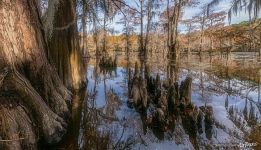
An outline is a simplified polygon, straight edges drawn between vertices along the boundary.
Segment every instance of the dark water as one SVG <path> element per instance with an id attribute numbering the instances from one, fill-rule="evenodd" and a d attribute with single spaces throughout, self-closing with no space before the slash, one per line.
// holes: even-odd
<path id="1" fill-rule="evenodd" d="M 107 72 L 101 69 L 94 61 L 89 63 L 87 70 L 88 84 L 87 91 L 82 91 L 76 94 L 74 98 L 73 113 L 73 124 L 69 132 L 70 135 L 60 149 L 147 149 L 151 150 L 188 149 L 221 149 L 225 147 L 231 149 L 243 149 L 248 148 L 259 149 L 260 134 L 260 123 L 261 99 L 260 88 L 261 70 L 260 60 L 255 53 L 233 53 L 229 55 L 220 56 L 220 55 L 210 57 L 206 56 L 200 58 L 196 55 L 192 56 L 188 58 L 184 56 L 180 61 L 175 64 L 174 75 L 179 82 L 185 79 L 186 76 L 192 76 L 193 80 L 192 87 L 192 103 L 197 106 L 212 106 L 214 122 L 210 139 L 205 132 L 198 134 L 195 139 L 199 146 L 193 145 L 189 136 L 185 130 L 181 122 L 177 121 L 174 130 L 161 133 L 157 133 L 144 126 L 142 116 L 134 109 L 127 106 L 128 97 L 128 67 L 133 68 L 135 60 L 128 61 L 131 65 L 127 67 L 125 58 L 118 58 L 118 67 Z M 153 75 L 159 74 L 162 80 L 169 76 L 166 60 L 156 56 L 149 61 L 150 69 L 150 73 Z M 163 138 L 159 138 L 158 134 L 161 134 Z"/>

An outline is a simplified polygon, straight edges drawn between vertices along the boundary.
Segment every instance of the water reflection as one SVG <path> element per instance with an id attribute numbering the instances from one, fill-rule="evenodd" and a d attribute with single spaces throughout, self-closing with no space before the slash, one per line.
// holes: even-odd
<path id="1" fill-rule="evenodd" d="M 71 111 L 72 115 L 71 117 L 71 121 L 69 125 L 68 133 L 67 133 L 62 141 L 56 145 L 55 146 L 53 145 L 50 147 L 46 147 L 46 149 L 51 149 L 55 150 L 59 149 L 70 150 L 75 150 L 80 149 L 80 146 L 78 138 L 79 138 L 79 134 L 80 136 L 82 131 L 81 129 L 82 115 L 83 115 L 82 110 L 84 110 L 83 106 L 86 101 L 86 95 L 87 97 L 86 88 L 83 88 L 83 89 L 76 91 L 74 91 L 72 99 Z"/>
<path id="2" fill-rule="evenodd" d="M 188 76 L 192 76 L 192 115 L 176 115 L 176 119 L 170 120 L 167 124 L 173 128 L 169 128 L 162 130 L 155 130 L 148 125 L 148 117 L 151 113 L 145 115 L 128 106 L 128 97 L 130 93 L 129 77 L 134 75 L 135 61 L 130 61 L 124 62 L 129 59 L 118 58 L 119 62 L 116 67 L 102 67 L 97 59 L 88 66 L 88 77 L 87 98 L 83 101 L 74 106 L 75 110 L 73 115 L 77 116 L 74 122 L 76 128 L 73 133 L 77 139 L 77 143 L 74 148 L 77 149 L 215 149 L 222 148 L 239 149 L 239 143 L 250 142 L 261 142 L 260 111 L 261 111 L 260 96 L 260 86 L 261 70 L 260 60 L 252 53 L 245 54 L 239 53 L 231 53 L 228 55 L 219 55 L 205 56 L 191 55 L 189 58 L 180 56 L 186 59 L 173 62 L 169 61 L 160 61 L 157 57 L 149 60 L 143 65 L 138 64 L 138 66 L 144 66 L 139 71 L 146 70 L 143 79 L 147 75 L 156 77 L 157 73 L 162 82 L 170 77 L 172 83 L 178 82 L 179 84 Z M 203 111 L 203 116 L 197 118 L 202 121 L 191 122 L 196 115 L 201 116 L 193 113 Z M 148 112 L 156 107 L 152 105 L 148 108 Z M 251 148 L 259 149 L 260 144 Z M 76 127 L 79 123 L 79 128 Z"/>

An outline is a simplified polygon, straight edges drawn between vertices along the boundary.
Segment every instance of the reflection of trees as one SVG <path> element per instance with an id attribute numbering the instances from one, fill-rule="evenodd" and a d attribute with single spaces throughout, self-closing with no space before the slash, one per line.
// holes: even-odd
<path id="1" fill-rule="evenodd" d="M 100 68 L 99 64 L 99 60 L 97 60 L 93 70 L 93 72 L 87 72 L 92 74 L 89 80 L 89 84 L 93 84 L 88 86 L 88 98 L 84 102 L 82 112 L 82 116 L 79 140 L 82 149 L 129 149 L 134 144 L 133 137 L 130 137 L 126 139 L 122 137 L 126 131 L 126 127 L 125 123 L 118 119 L 115 112 L 119 109 L 122 104 L 121 100 L 119 98 L 112 88 L 113 87 L 108 87 L 110 80 L 114 80 L 113 79 L 118 76 L 115 68 L 115 72 L 110 73 L 101 70 L 104 68 Z M 104 107 L 98 108 L 97 105 L 97 98 L 100 97 L 99 94 L 104 95 L 105 101 L 106 103 Z M 121 129 L 119 132 L 119 127 Z M 102 87 L 102 89 L 99 88 Z"/>
<path id="2" fill-rule="evenodd" d="M 80 144 L 82 145 L 82 149 L 110 149 L 111 137 L 112 133 L 98 130 L 98 126 L 102 124 L 102 120 L 106 118 L 106 114 L 105 116 L 100 109 L 97 109 L 96 104 L 96 99 L 97 93 L 96 89 L 97 85 L 97 82 L 95 81 L 93 87 L 94 85 L 94 90 L 89 92 L 88 94 L 88 98 L 85 102 L 83 106 L 84 106 L 82 114 L 83 114 L 81 125 L 82 136 L 78 137 L 80 138 Z M 97 78 L 94 79 L 96 80 Z"/>
<path id="3" fill-rule="evenodd" d="M 258 83 L 257 93 L 257 98 L 258 96 L 257 100 L 258 98 L 258 102 L 260 105 L 260 87 L 261 81 L 260 83 L 261 74 L 261 70 L 259 70 L 258 73 L 258 80 L 257 85 Z"/>
<path id="4" fill-rule="evenodd" d="M 119 109 L 120 105 L 122 105 L 122 103 L 121 101 L 118 97 L 113 91 L 112 88 L 107 94 L 107 103 L 105 107 L 105 112 L 106 116 L 114 118 L 116 118 L 116 116 L 115 112 Z"/>
<path id="5" fill-rule="evenodd" d="M 198 72 L 193 72 L 193 78 L 199 79 L 194 83 L 199 86 L 201 96 L 204 100 L 204 94 L 207 97 L 211 97 L 211 95 L 225 95 L 225 106 L 230 115 L 229 114 L 231 121 L 241 130 L 245 133 L 247 133 L 245 127 L 246 125 L 250 127 L 254 130 L 256 130 L 256 125 L 258 125 L 258 121 L 259 119 L 257 113 L 260 114 L 261 107 L 259 102 L 260 98 L 260 82 L 257 82 L 249 80 L 237 80 L 238 76 L 234 76 L 233 70 L 231 70 L 231 62 L 232 64 L 231 58 L 225 58 L 224 65 L 222 69 L 216 69 L 215 72 L 210 71 L 206 71 L 206 68 L 202 69 L 202 71 Z M 245 106 L 239 110 L 238 106 L 233 105 L 229 105 L 229 101 L 232 97 L 241 97 L 245 102 Z M 254 93 L 258 94 L 257 98 L 251 97 L 250 93 Z M 247 72 L 244 72 L 245 74 L 252 75 L 251 71 Z M 246 124 L 242 123 L 243 120 L 245 120 Z M 260 110 L 256 112 L 256 107 Z M 233 132 L 229 133 L 231 136 Z M 250 133 L 254 136 L 256 134 Z M 249 134 L 245 134 L 246 137 Z M 204 71 L 206 73 L 201 73 Z M 218 66 L 221 67 L 223 66 Z"/>
<path id="6" fill-rule="evenodd" d="M 110 137 L 110 133 L 99 132 L 98 129 L 98 125 L 100 125 L 100 118 L 99 111 L 85 103 L 85 107 L 83 110 L 83 115 L 84 113 L 82 120 L 82 127 L 81 129 L 83 134 L 80 140 L 81 140 L 81 144 L 84 150 L 85 149 L 109 149 Z M 92 101 L 96 100 L 93 98 L 88 99 L 88 100 Z"/>
<path id="7" fill-rule="evenodd" d="M 256 133 L 255 135 L 252 130 L 258 130 L 258 125 L 260 125 L 258 122 L 259 118 L 258 117 L 260 113 L 260 105 L 257 100 L 251 97 L 250 92 L 258 92 L 255 90 L 259 88 L 259 84 L 252 82 L 246 81 L 248 82 L 243 82 L 231 77 L 230 74 L 224 74 L 225 77 L 223 78 L 218 77 L 216 74 L 207 72 L 208 73 L 197 72 L 193 71 L 192 75 L 196 81 L 194 84 L 197 87 L 199 87 L 199 93 L 203 100 L 205 98 L 217 95 L 221 96 L 224 95 L 225 105 L 226 108 L 229 113 L 230 120 L 234 123 L 237 128 L 243 131 L 245 138 L 248 138 L 249 131 L 247 131 L 245 127 L 251 127 L 252 142 L 257 141 L 252 137 L 256 137 Z M 239 108 L 239 106 L 229 104 L 231 97 L 241 97 L 245 101 L 245 105 L 243 108 Z M 229 135 L 239 138 L 242 137 L 235 132 L 224 128 Z M 221 126 L 216 122 L 215 124 L 218 126 Z M 259 111 L 255 108 L 258 107 Z"/>
<path id="8" fill-rule="evenodd" d="M 259 84 L 252 81 L 241 79 L 243 80 L 239 80 L 238 76 L 235 76 L 234 70 L 239 69 L 236 67 L 231 70 L 231 66 L 235 65 L 231 57 L 228 58 L 226 57 L 221 61 L 222 65 L 216 67 L 215 57 L 213 57 L 213 66 L 211 69 L 209 63 L 209 59 L 202 59 L 202 62 L 196 66 L 200 71 L 193 71 L 193 69 L 189 68 L 188 74 L 192 74 L 194 82 L 193 87 L 197 87 L 197 90 L 206 106 L 210 101 L 212 96 L 222 96 L 224 99 L 226 108 L 229 113 L 234 112 L 232 113 L 238 112 L 236 120 L 235 115 L 229 119 L 236 125 L 240 124 L 238 117 L 244 118 L 243 117 L 244 106 L 240 109 L 231 103 L 234 97 L 243 99 L 246 103 L 247 109 L 246 117 L 249 124 L 253 124 L 253 120 L 255 120 L 257 111 L 253 110 L 259 105 L 257 101 L 252 97 L 252 92 L 258 92 Z M 89 106 L 91 111 L 87 113 L 92 113 L 87 121 L 91 122 L 86 129 L 96 131 L 92 131 L 92 138 L 95 146 L 95 141 L 98 137 L 102 138 L 104 146 L 109 142 L 113 146 L 108 148 L 116 149 L 120 147 L 126 147 L 122 145 L 128 145 L 128 144 L 124 144 L 125 139 L 122 141 L 121 135 L 124 135 L 126 131 L 125 127 L 125 121 L 117 120 L 114 113 L 116 109 L 117 110 L 119 103 L 110 97 L 114 97 L 113 92 L 109 90 L 108 83 L 109 79 L 112 79 L 116 76 L 113 74 L 108 74 L 101 72 L 96 73 L 95 82 L 94 86 L 100 85 L 101 86 L 105 86 L 105 91 L 100 91 L 106 93 L 106 106 L 101 109 L 97 109 L 95 105 Z M 174 63 L 170 61 L 166 74 L 174 81 L 179 81 L 177 80 L 184 75 L 180 74 L 181 70 L 183 64 L 178 61 Z M 156 69 L 161 70 L 157 67 L 162 64 L 156 64 L 152 61 L 148 61 L 147 64 L 152 71 L 146 68 L 146 63 L 144 62 L 141 68 L 143 72 L 142 76 L 145 76 L 144 70 L 148 70 L 147 74 L 152 74 L 156 71 L 152 69 L 158 68 Z M 239 134 L 224 126 L 219 124 L 215 121 L 216 126 L 221 129 L 232 137 L 238 139 L 243 138 Z M 125 78 L 127 83 L 128 78 L 131 65 L 130 58 L 127 62 L 127 67 L 124 71 Z M 114 124 L 114 123 L 120 126 L 120 131 L 116 131 L 110 124 Z M 131 147 L 134 137 L 129 138 L 129 147 Z M 106 132 L 102 132 L 97 129 L 101 128 Z M 253 72 L 245 72 L 245 74 L 250 74 Z M 93 97 L 93 103 L 95 103 L 95 97 Z M 115 132 L 118 135 L 115 139 Z M 237 126 L 240 130 L 241 130 L 241 126 Z M 97 89 L 95 87 L 94 94 Z M 195 67 L 193 63 L 192 67 Z"/>
<path id="9" fill-rule="evenodd" d="M 82 114 L 82 107 L 86 99 L 86 90 L 85 88 L 78 91 L 76 91 L 73 97 L 72 102 L 72 122 L 70 126 L 71 127 L 68 131 L 67 135 L 64 141 L 67 149 L 79 149 L 78 141 L 79 131 L 80 133 L 80 129 L 81 123 L 80 125 Z"/>
<path id="10" fill-rule="evenodd" d="M 246 92 L 257 92 L 257 100 L 253 99 L 250 95 L 247 99 L 257 104 L 260 99 L 260 79 L 258 71 L 258 65 L 250 62 L 253 62 L 252 58 L 243 57 L 244 60 L 242 64 L 241 54 L 238 56 L 234 54 L 229 56 L 223 57 L 215 59 L 213 65 L 209 65 L 208 62 L 203 61 L 196 66 L 191 67 L 202 70 L 208 76 L 202 78 L 196 75 L 200 82 L 199 85 L 204 80 L 203 82 L 210 86 L 207 87 L 209 91 L 213 94 L 219 93 L 220 95 L 225 94 L 226 96 L 225 105 L 228 105 L 228 102 L 231 96 L 237 96 L 246 97 Z M 202 83 L 200 88 L 202 91 Z M 204 94 L 207 95 L 209 94 Z"/>
<path id="11" fill-rule="evenodd" d="M 93 77 L 94 83 L 93 88 L 89 89 L 88 90 L 88 95 L 86 101 L 84 101 L 82 114 L 83 114 L 81 122 L 81 132 L 79 139 L 83 149 L 108 149 L 109 139 L 109 134 L 100 134 L 97 129 L 97 127 L 100 123 L 99 118 L 99 112 L 96 108 L 97 84 L 98 85 L 101 79 L 100 78 L 100 68 L 98 65 L 100 60 L 96 58 L 96 63 L 94 67 L 93 73 Z"/>

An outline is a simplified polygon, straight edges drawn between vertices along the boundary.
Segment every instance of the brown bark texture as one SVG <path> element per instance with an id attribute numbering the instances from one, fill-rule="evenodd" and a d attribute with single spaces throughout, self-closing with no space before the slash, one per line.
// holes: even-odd
<path id="1" fill-rule="evenodd" d="M 50 64 L 46 54 L 48 47 L 45 41 L 44 33 L 42 29 L 43 28 L 37 7 L 37 0 L 1 0 L 0 3 L 0 115 L 0 149 L 36 149 L 38 141 L 42 139 L 46 142 L 51 144 L 60 141 L 66 130 L 69 113 L 68 104 L 71 99 L 71 94 L 64 85 L 54 67 Z M 76 55 L 70 55 L 71 60 L 75 60 Z"/>

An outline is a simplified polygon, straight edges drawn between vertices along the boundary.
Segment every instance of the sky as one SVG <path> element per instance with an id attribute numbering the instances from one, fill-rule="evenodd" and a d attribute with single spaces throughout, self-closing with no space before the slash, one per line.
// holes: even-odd
<path id="1" fill-rule="evenodd" d="M 185 8 L 184 11 L 183 19 L 189 19 L 196 15 L 196 14 L 200 12 L 200 7 L 211 2 L 211 0 L 199 0 L 200 2 L 200 4 L 196 7 Z M 246 14 L 244 10 L 243 11 L 237 14 L 238 15 L 232 14 L 231 20 L 231 24 L 235 24 L 239 23 L 243 21 L 247 21 L 249 20 L 249 16 L 247 12 Z M 221 0 L 221 1 L 218 5 L 214 7 L 214 11 L 223 11 L 228 12 L 228 11 L 231 7 L 231 0 Z M 185 32 L 186 29 L 184 25 L 179 25 L 179 29 L 181 32 Z M 227 16 L 225 20 L 224 20 L 226 25 L 229 25 L 228 16 Z"/>
<path id="2" fill-rule="evenodd" d="M 211 0 L 197 0 L 201 3 L 195 7 L 188 7 L 184 8 L 184 12 L 182 20 L 183 19 L 187 19 L 191 18 L 200 12 L 200 6 L 201 8 L 204 4 L 208 4 Z M 232 15 L 231 22 L 231 24 L 234 24 L 239 23 L 243 21 L 248 21 L 249 19 L 248 13 L 245 13 L 244 9 L 243 11 L 239 13 L 236 15 Z M 221 0 L 221 1 L 218 5 L 214 7 L 214 11 L 224 11 L 228 12 L 228 11 L 231 7 L 231 0 Z M 122 15 L 120 13 L 118 16 L 117 14 L 114 20 L 109 26 L 114 28 L 121 33 L 123 28 L 123 26 L 116 23 L 117 22 L 118 22 L 121 17 L 122 19 Z M 180 24 L 178 28 L 181 33 L 182 33 L 186 32 L 186 28 L 184 25 Z M 131 6 L 135 7 L 136 6 L 134 2 L 133 1 L 135 0 L 125 0 L 125 2 Z M 228 19 L 227 17 L 225 20 L 226 25 L 228 25 L 229 24 Z M 163 7 L 162 9 L 164 9 Z"/>
<path id="3" fill-rule="evenodd" d="M 190 8 L 185 8 L 185 13 L 183 17 L 185 19 L 186 19 L 190 18 L 196 14 L 200 11 L 200 7 L 204 5 L 204 4 L 208 4 L 211 0 L 200 0 L 200 5 L 195 8 L 196 7 Z M 224 11 L 228 12 L 228 11 L 231 7 L 231 0 L 221 0 L 221 1 L 214 9 L 214 11 Z M 243 11 L 237 15 L 233 15 L 231 19 L 231 23 L 233 24 L 242 22 L 243 21 L 249 20 L 248 14 Z M 228 19 L 227 17 L 225 21 L 226 23 L 227 25 L 228 23 Z"/>

